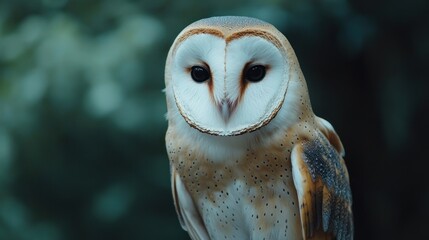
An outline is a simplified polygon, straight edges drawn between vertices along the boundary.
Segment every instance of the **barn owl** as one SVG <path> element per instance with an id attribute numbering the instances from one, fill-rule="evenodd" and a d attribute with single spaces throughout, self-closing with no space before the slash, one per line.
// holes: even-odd
<path id="1" fill-rule="evenodd" d="M 352 200 L 348 173 L 343 159 L 344 151 L 341 141 L 330 123 L 313 113 L 305 80 L 294 52 L 286 37 L 270 24 L 257 19 L 245 17 L 213 17 L 197 21 L 186 27 L 176 38 L 168 54 L 165 71 L 168 129 L 166 135 L 166 147 L 170 162 L 171 180 L 174 203 L 182 227 L 194 239 L 353 239 Z"/>

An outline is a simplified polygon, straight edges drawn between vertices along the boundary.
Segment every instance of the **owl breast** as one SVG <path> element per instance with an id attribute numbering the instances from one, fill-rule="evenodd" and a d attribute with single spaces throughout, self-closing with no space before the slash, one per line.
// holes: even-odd
<path id="1" fill-rule="evenodd" d="M 191 196 L 209 234 L 212 239 L 302 239 L 297 195 L 293 183 L 290 156 L 291 146 L 285 143 L 264 147 L 247 149 L 240 157 L 218 161 L 214 161 L 198 150 L 198 148 L 182 143 L 179 147 L 170 142 L 167 146 L 172 165 L 180 176 Z"/>

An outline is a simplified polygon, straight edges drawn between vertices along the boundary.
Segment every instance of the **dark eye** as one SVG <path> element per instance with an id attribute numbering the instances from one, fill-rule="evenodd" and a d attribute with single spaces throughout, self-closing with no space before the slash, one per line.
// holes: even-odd
<path id="1" fill-rule="evenodd" d="M 193 80 L 199 83 L 203 82 L 209 79 L 210 78 L 210 74 L 208 70 L 206 68 L 199 66 L 193 66 L 191 69 L 191 75 Z"/>
<path id="2" fill-rule="evenodd" d="M 265 67 L 261 65 L 256 65 L 247 69 L 246 73 L 245 74 L 245 79 L 252 82 L 256 82 L 260 81 L 265 77 L 266 71 Z"/>

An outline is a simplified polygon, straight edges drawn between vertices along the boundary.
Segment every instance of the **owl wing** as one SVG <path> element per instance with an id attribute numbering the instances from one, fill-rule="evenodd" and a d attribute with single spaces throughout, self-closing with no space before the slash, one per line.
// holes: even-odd
<path id="1" fill-rule="evenodd" d="M 302 228 L 304 239 L 310 239 L 315 238 L 320 235 L 321 230 L 327 233 L 333 234 L 337 240 L 345 240 L 353 239 L 353 219 L 351 207 L 352 203 L 352 198 L 349 183 L 349 178 L 345 163 L 342 157 L 344 150 L 340 140 L 330 123 L 323 119 L 317 118 L 319 125 L 316 138 L 311 140 L 303 141 L 295 145 L 292 151 L 291 157 L 294 183 L 298 195 Z"/>
<path id="2" fill-rule="evenodd" d="M 173 166 L 171 172 L 172 180 L 171 178 L 174 204 L 179 218 L 180 223 L 183 229 L 189 233 L 191 239 L 196 240 L 208 240 L 210 239 L 206 229 L 203 221 L 198 211 L 195 206 L 194 202 L 185 186 L 181 180 L 179 175 L 175 170 Z"/>

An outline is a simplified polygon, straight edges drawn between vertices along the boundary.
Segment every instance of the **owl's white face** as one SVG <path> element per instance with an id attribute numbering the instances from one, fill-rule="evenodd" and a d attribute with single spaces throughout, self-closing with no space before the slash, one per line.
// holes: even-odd
<path id="1" fill-rule="evenodd" d="M 199 33 L 184 39 L 174 50 L 171 66 L 171 80 L 175 101 L 180 113 L 189 125 L 203 132 L 224 136 L 236 135 L 255 130 L 263 126 L 273 119 L 283 103 L 289 80 L 289 66 L 284 52 L 265 37 L 254 35 L 245 35 L 230 39 L 225 39 L 214 34 L 206 33 Z"/>

